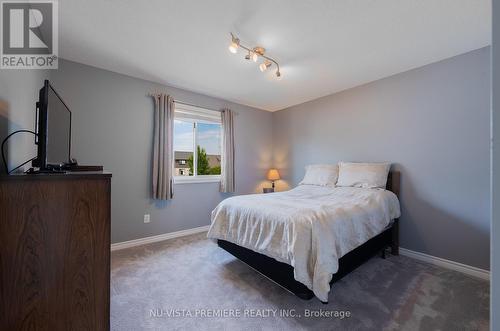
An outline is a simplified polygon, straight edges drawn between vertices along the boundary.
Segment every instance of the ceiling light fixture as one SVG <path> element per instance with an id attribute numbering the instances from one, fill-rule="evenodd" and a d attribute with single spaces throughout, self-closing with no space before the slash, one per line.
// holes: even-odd
<path id="1" fill-rule="evenodd" d="M 259 67 L 260 71 L 263 72 L 269 67 L 272 65 L 272 62 L 268 60 L 266 60 L 266 61 L 260 64 Z"/>
<path id="2" fill-rule="evenodd" d="M 263 72 L 267 70 L 274 63 L 277 67 L 275 74 L 277 79 L 281 79 L 282 76 L 280 71 L 280 67 L 278 63 L 273 59 L 265 55 L 265 48 L 258 46 L 251 48 L 241 44 L 240 40 L 231 32 L 231 43 L 229 47 L 229 51 L 234 54 L 236 54 L 239 47 L 249 52 L 245 55 L 245 59 L 248 60 L 252 59 L 253 62 L 257 62 L 260 56 L 264 59 L 264 62 L 259 65 L 259 69 Z"/>
<path id="3" fill-rule="evenodd" d="M 240 40 L 232 35 L 231 33 L 232 39 L 230 46 L 228 48 L 230 52 L 234 54 L 237 53 L 239 45 L 240 45 Z"/>

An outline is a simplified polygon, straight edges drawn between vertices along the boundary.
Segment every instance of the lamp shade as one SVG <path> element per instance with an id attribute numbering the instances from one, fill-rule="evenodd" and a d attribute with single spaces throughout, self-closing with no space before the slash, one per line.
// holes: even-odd
<path id="1" fill-rule="evenodd" d="M 280 177 L 279 173 L 277 169 L 270 169 L 267 174 L 267 179 L 271 181 L 279 180 L 280 178 Z"/>

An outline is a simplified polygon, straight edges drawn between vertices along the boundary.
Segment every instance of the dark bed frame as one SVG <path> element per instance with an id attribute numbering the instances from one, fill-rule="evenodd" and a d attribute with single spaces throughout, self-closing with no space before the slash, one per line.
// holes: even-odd
<path id="1" fill-rule="evenodd" d="M 306 300 L 313 298 L 315 294 L 303 284 L 295 280 L 293 267 L 285 263 L 280 262 L 267 256 L 224 240 L 218 239 L 218 246 L 230 253 L 237 258 L 268 278 L 300 298 Z M 399 255 L 399 222 L 396 218 L 383 232 L 363 244 L 345 255 L 339 259 L 339 269 L 333 276 L 330 284 L 337 281 L 380 252 L 385 259 L 386 249 L 390 247 L 392 255 Z M 400 173 L 395 171 L 391 171 L 388 177 L 386 189 L 391 191 L 399 197 L 400 181 Z"/>

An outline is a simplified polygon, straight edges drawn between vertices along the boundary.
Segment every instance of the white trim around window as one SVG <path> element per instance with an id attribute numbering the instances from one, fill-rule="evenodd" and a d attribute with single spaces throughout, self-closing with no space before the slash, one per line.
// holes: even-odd
<path id="1" fill-rule="evenodd" d="M 211 183 L 220 182 L 222 176 L 218 175 L 200 175 L 198 176 L 174 176 L 174 184 L 181 184 L 200 183 Z"/>

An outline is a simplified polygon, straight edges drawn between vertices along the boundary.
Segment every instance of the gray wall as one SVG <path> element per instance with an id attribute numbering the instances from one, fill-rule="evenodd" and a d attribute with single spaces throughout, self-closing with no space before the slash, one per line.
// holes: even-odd
<path id="1" fill-rule="evenodd" d="M 492 139 L 493 137 L 491 160 L 492 158 L 492 179 L 491 183 L 492 193 L 492 217 L 491 246 L 492 252 L 491 263 L 491 312 L 500 311 L 500 202 L 500 106 L 500 1 L 493 1 L 492 67 Z M 497 313 L 491 313 L 491 330 L 500 330 L 500 315 Z"/>
<path id="2" fill-rule="evenodd" d="M 158 90 L 164 91 L 181 100 L 214 108 L 229 107 L 236 111 L 237 194 L 257 192 L 264 183 L 265 172 L 273 164 L 280 169 L 285 180 L 278 183 L 281 188 L 294 185 L 302 178 L 304 166 L 311 163 L 347 160 L 392 161 L 403 174 L 401 203 L 403 211 L 401 234 L 403 247 L 487 269 L 489 265 L 489 113 L 489 48 L 485 48 L 287 109 L 273 114 L 202 95 L 67 61 L 61 61 L 59 70 L 49 72 L 51 80 L 73 111 L 73 155 L 83 164 L 102 164 L 113 173 L 112 224 L 112 241 L 117 242 L 180 230 L 209 224 L 209 213 L 225 195 L 220 194 L 216 183 L 176 185 L 175 199 L 168 203 L 156 203 L 149 198 L 153 103 L 147 93 Z M 40 70 L 18 71 L 3 70 L 0 74 L 0 138 L 18 128 L 33 128 L 35 103 L 38 90 L 48 73 Z M 9 153 L 10 164 L 14 165 L 35 154 L 31 137 L 27 136 L 13 141 L 17 151 Z M 143 224 L 144 213 L 151 213 L 151 224 Z M 274 163 L 272 158 L 274 144 Z"/>
<path id="3" fill-rule="evenodd" d="M 489 189 L 490 62 L 489 47 L 475 51 L 286 109 L 273 114 L 274 152 L 275 166 L 282 170 L 285 180 L 281 185 L 295 185 L 304 176 L 304 166 L 313 163 L 333 163 L 341 160 L 352 161 L 389 161 L 395 163 L 394 168 L 402 171 L 401 202 L 402 207 L 401 228 L 401 247 L 482 268 L 489 269 L 490 194 Z"/>
<path id="4" fill-rule="evenodd" d="M 35 112 L 35 104 L 38 99 L 38 91 L 43 85 L 43 81 L 47 76 L 47 70 L 0 70 L 0 143 L 9 134 L 14 131 L 21 129 L 25 129 L 34 130 Z M 7 146 L 7 162 L 10 169 L 37 155 L 34 145 L 34 135 L 23 133 L 12 137 Z M 4 173 L 4 166 L 0 157 L 0 173 Z"/>
<path id="5" fill-rule="evenodd" d="M 218 193 L 218 183 L 188 184 L 179 184 L 175 186 L 175 198 L 169 203 L 158 203 L 150 199 L 151 175 L 150 167 L 152 144 L 153 118 L 153 99 L 146 94 L 156 91 L 163 91 L 182 101 L 217 109 L 228 107 L 235 111 L 236 177 L 237 194 L 253 193 L 258 190 L 272 161 L 272 114 L 267 112 L 175 88 L 165 86 L 100 69 L 68 61 L 60 61 L 59 70 L 51 72 L 50 80 L 70 107 L 73 113 L 72 154 L 82 164 L 100 164 L 113 173 L 112 184 L 112 242 L 118 242 L 207 225 L 210 223 L 210 213 L 220 200 L 228 196 Z M 144 225 L 142 216 L 147 213 L 151 213 L 151 223 Z"/>

